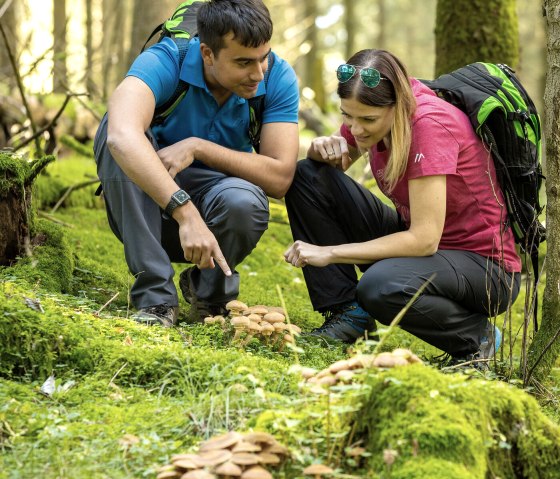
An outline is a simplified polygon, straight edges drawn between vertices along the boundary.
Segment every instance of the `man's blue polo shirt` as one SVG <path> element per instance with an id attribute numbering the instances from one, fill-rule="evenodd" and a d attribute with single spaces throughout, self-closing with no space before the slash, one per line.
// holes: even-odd
<path id="1" fill-rule="evenodd" d="M 152 128 L 161 148 L 191 136 L 208 140 L 228 148 L 240 151 L 253 151 L 248 133 L 249 121 L 249 109 L 246 100 L 234 94 L 220 107 L 206 86 L 203 75 L 203 64 L 198 37 L 191 40 L 189 49 L 179 72 L 179 54 L 176 44 L 170 39 L 166 38 L 139 55 L 132 65 L 127 75 L 136 77 L 145 82 L 153 92 L 157 106 L 161 105 L 175 92 L 179 77 L 190 85 L 185 97 L 162 126 Z M 299 94 L 296 75 L 289 64 L 275 55 L 274 64 L 269 76 L 267 86 L 263 81 L 258 85 L 257 96 L 266 92 L 263 123 L 280 122 L 298 123 Z"/>

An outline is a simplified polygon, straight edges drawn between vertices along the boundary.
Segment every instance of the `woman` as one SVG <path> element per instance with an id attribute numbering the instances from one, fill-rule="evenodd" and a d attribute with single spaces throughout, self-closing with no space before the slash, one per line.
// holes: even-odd
<path id="1" fill-rule="evenodd" d="M 426 286 L 399 324 L 402 328 L 456 358 L 489 360 L 500 346 L 501 333 L 488 319 L 504 311 L 518 296 L 521 264 L 515 249 L 511 230 L 507 228 L 503 194 L 498 186 L 492 159 L 473 130 L 466 115 L 437 96 L 419 81 L 408 77 L 405 67 L 394 55 L 382 50 L 362 50 L 337 69 L 338 87 L 343 123 L 334 135 L 313 139 L 307 159 L 299 162 L 295 180 L 285 199 L 295 242 L 285 253 L 286 261 L 297 267 L 302 267 L 313 307 L 325 315 L 325 323 L 312 333 L 351 343 L 375 327 L 375 320 L 388 325 L 421 287 Z M 368 153 L 372 171 L 380 188 L 393 202 L 395 211 L 343 173 L 363 153 Z M 365 273 L 358 282 L 355 264 Z"/>

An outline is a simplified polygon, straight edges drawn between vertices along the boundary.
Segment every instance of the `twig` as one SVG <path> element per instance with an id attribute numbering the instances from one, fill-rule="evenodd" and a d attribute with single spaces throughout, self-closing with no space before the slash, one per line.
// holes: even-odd
<path id="1" fill-rule="evenodd" d="M 13 0 L 7 0 L 4 4 L 0 9 L 0 18 L 1 18 L 10 6 Z"/>
<path id="2" fill-rule="evenodd" d="M 560 328 L 556 333 L 552 339 L 545 347 L 531 368 L 528 373 L 526 380 L 525 379 L 524 384 L 526 387 L 529 383 L 532 375 L 535 369 L 542 359 L 546 353 L 554 343 L 560 336 Z"/>
<path id="3" fill-rule="evenodd" d="M 118 375 L 128 364 L 128 362 L 125 362 L 121 368 L 116 372 L 109 382 L 109 385 L 114 384 L 114 381 Z"/>
<path id="4" fill-rule="evenodd" d="M 37 138 L 50 129 L 55 125 L 62 114 L 68 103 L 70 99 L 75 96 L 82 95 L 86 94 L 78 94 L 68 93 L 62 105 L 56 114 L 53 118 L 49 123 L 49 124 L 44 127 L 38 131 L 35 131 L 33 135 L 29 138 L 28 138 L 18 145 L 14 147 L 14 151 L 18 150 L 25 146 L 32 141 Z"/>
<path id="5" fill-rule="evenodd" d="M 67 189 L 54 206 L 51 210 L 49 214 L 54 214 L 57 210 L 73 191 L 80 189 L 99 182 L 98 178 L 88 180 L 71 186 L 67 188 Z"/>
<path id="6" fill-rule="evenodd" d="M 400 322 L 408 310 L 420 295 L 423 291 L 431 282 L 436 275 L 435 272 L 422 284 L 418 290 L 414 295 L 401 310 L 393 320 L 385 334 L 381 337 L 373 352 L 374 355 L 378 353 L 387 338 L 394 329 Z"/>
<path id="7" fill-rule="evenodd" d="M 39 156 L 44 156 L 37 136 L 35 135 L 36 131 L 36 126 L 26 97 L 23 84 L 16 63 L 13 53 L 11 49 L 4 29 L 0 22 L 0 32 L 3 38 L 9 58 L 16 80 L 17 85 L 21 95 L 24 106 L 28 116 L 32 130 L 34 134 L 32 139 L 35 139 L 35 145 Z"/>
<path id="8" fill-rule="evenodd" d="M 104 308 L 106 307 L 117 298 L 120 293 L 118 291 L 117 293 L 113 295 L 113 297 L 108 300 L 100 309 L 93 313 L 94 316 L 99 316 L 99 315 Z"/>
<path id="9" fill-rule="evenodd" d="M 37 213 L 39 217 L 42 217 L 62 226 L 72 228 L 75 226 L 74 225 L 67 223 L 64 222 L 50 215 L 49 213 L 39 210 Z"/>

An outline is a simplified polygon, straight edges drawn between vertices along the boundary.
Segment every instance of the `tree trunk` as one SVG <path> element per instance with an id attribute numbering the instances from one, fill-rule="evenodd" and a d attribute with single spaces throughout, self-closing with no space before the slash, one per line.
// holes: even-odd
<path id="1" fill-rule="evenodd" d="M 54 0 L 53 16 L 54 20 L 54 28 L 53 33 L 54 43 L 53 48 L 54 52 L 53 73 L 53 92 L 66 93 L 68 83 L 66 59 L 67 53 L 66 30 L 67 25 L 66 6 L 66 0 Z"/>
<path id="2" fill-rule="evenodd" d="M 24 253 L 26 246 L 30 244 L 31 219 L 31 202 L 32 184 L 37 175 L 54 157 L 48 156 L 30 163 L 17 156 L 0 152 L 0 225 L 0 265 L 9 265 Z"/>
<path id="3" fill-rule="evenodd" d="M 356 7 L 355 0 L 344 0 L 345 16 L 345 29 L 347 34 L 347 38 L 345 46 L 345 59 L 348 59 L 355 53 L 356 35 L 358 31 L 358 23 L 356 17 Z"/>
<path id="4" fill-rule="evenodd" d="M 469 63 L 480 61 L 495 63 L 505 63 L 515 69 L 519 58 L 518 21 L 516 7 L 516 0 L 438 0 L 436 14 L 436 26 L 435 30 L 436 48 L 436 76 L 452 71 Z"/>
<path id="5" fill-rule="evenodd" d="M 19 12 L 18 10 L 19 2 L 14 0 L 4 13 L 0 19 L 0 23 L 9 40 L 11 40 L 10 47 L 13 52 L 18 52 L 18 38 Z M 5 46 L 2 38 L 0 38 L 0 82 L 8 86 L 10 89 L 16 86 L 14 74 L 6 46 Z M 16 61 L 18 57 L 16 54 Z"/>
<path id="6" fill-rule="evenodd" d="M 548 30 L 547 35 L 547 49 L 548 71 L 544 98 L 545 110 L 546 167 L 546 191 L 547 195 L 546 220 L 547 232 L 546 283 L 543 301 L 541 326 L 530 347 L 528 357 L 528 368 L 524 375 L 526 384 L 533 369 L 533 376 L 539 383 L 544 381 L 560 355 L 560 221 L 560 203 L 559 199 L 560 189 L 560 0 L 544 0 Z"/>
<path id="7" fill-rule="evenodd" d="M 96 90 L 93 71 L 94 67 L 93 29 L 93 0 L 85 0 L 85 13 L 86 49 L 86 59 L 85 74 L 84 81 L 85 79 L 86 90 L 90 95 L 94 95 Z"/>
<path id="8" fill-rule="evenodd" d="M 386 26 L 387 22 L 387 15 L 386 0 L 378 0 L 378 18 L 377 16 L 378 31 L 376 43 L 376 48 L 381 49 L 386 49 L 387 40 L 386 37 L 387 30 Z"/>

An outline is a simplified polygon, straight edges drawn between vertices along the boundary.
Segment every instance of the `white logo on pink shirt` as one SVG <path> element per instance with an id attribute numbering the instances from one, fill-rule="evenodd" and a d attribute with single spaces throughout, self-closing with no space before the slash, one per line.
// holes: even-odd
<path id="1" fill-rule="evenodd" d="M 414 160 L 415 163 L 419 163 L 425 156 L 424 157 L 423 153 L 417 153 Z"/>

